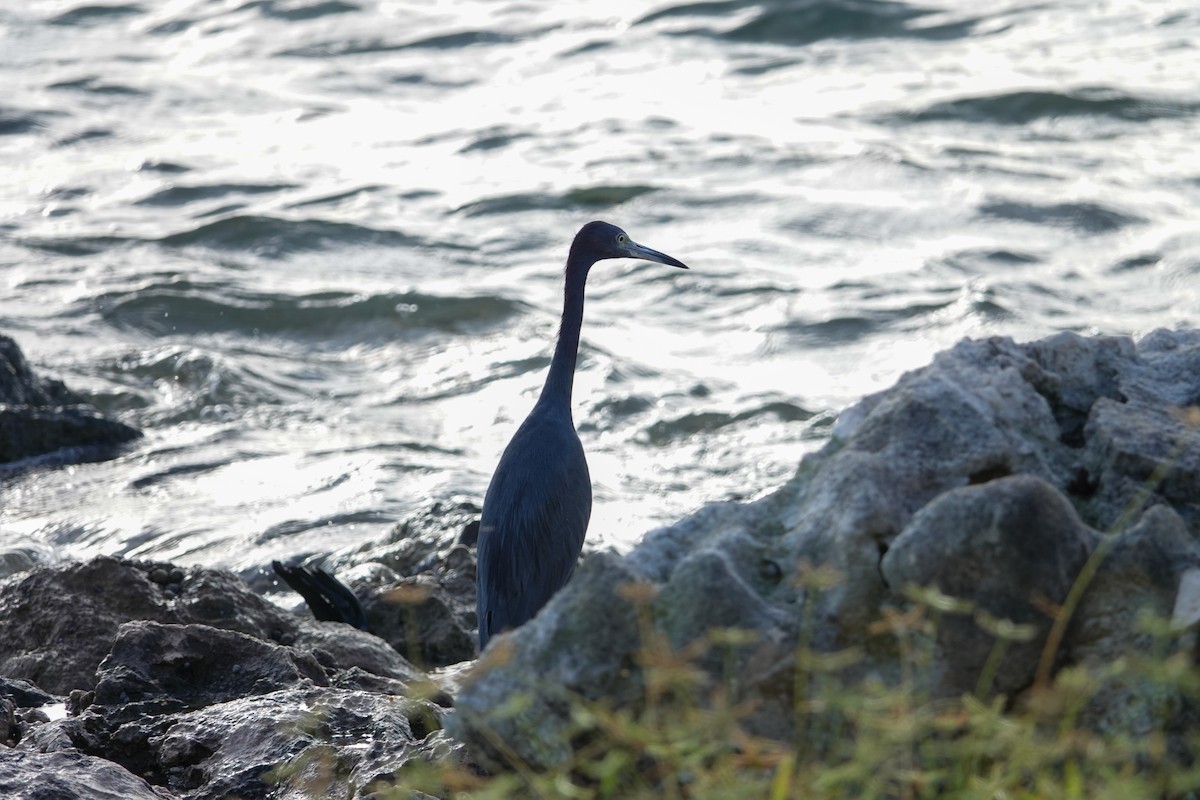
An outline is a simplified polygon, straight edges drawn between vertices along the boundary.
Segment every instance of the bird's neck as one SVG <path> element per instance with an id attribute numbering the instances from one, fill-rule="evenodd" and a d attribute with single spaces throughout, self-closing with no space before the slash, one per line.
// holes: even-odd
<path id="1" fill-rule="evenodd" d="M 573 380 L 577 359 L 583 315 L 586 277 L 593 262 L 572 253 L 565 270 L 564 305 L 557 342 L 546 381 L 539 402 L 562 403 L 569 411 L 572 396 Z"/>

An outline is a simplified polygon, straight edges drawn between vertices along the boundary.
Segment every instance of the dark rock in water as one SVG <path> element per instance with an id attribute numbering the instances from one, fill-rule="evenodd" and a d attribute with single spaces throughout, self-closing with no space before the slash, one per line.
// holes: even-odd
<path id="1" fill-rule="evenodd" d="M 36 377 L 13 339 L 0 335 L 0 464 L 56 453 L 61 455 L 61 464 L 102 459 L 111 455 L 115 447 L 140 437 L 142 432 L 122 423 L 104 417 L 60 381 Z"/>
<path id="2" fill-rule="evenodd" d="M 43 690 L 24 680 L 0 677 L 0 697 L 12 700 L 17 707 L 26 708 L 41 706 L 57 701 L 59 698 Z"/>
<path id="3" fill-rule="evenodd" d="M 325 796 L 330 786 L 365 785 L 387 779 L 415 755 L 451 748 L 435 730 L 440 710 L 421 697 L 406 698 L 407 684 L 382 677 L 362 681 L 364 674 L 321 665 L 312 651 L 265 642 L 244 634 L 198 625 L 166 625 L 132 621 L 122 626 L 113 649 L 99 668 L 95 701 L 79 716 L 41 726 L 21 746 L 27 749 L 72 749 L 110 759 L 134 773 L 188 797 L 276 797 L 309 792 L 309 796 Z"/>
<path id="4" fill-rule="evenodd" d="M 975 690 L 998 632 L 1013 638 L 988 690 L 1013 695 L 1032 681 L 1050 618 L 1092 553 L 1111 531 L 1120 536 L 1096 576 L 1096 586 L 1075 615 L 1058 652 L 1060 665 L 1110 659 L 1141 646 L 1128 603 L 1200 624 L 1200 331 L 1157 331 L 1140 340 L 1062 334 L 1024 345 L 1002 337 L 960 343 L 886 389 L 843 411 L 827 446 L 803 458 L 792 481 L 753 504 L 714 504 L 669 527 L 653 531 L 625 558 L 592 557 L 532 622 L 498 639 L 463 682 L 449 726 L 477 758 L 502 769 L 513 756 L 534 769 L 568 757 L 569 710 L 562 697 L 608 691 L 614 704 L 640 703 L 638 659 L 645 631 L 626 622 L 636 605 L 675 648 L 702 642 L 714 626 L 750 631 L 749 644 L 720 647 L 722 657 L 697 660 L 715 687 L 737 674 L 738 695 L 755 709 L 744 722 L 751 731 L 793 741 L 796 654 L 800 648 L 861 654 L 839 673 L 849 681 L 865 676 L 898 683 L 902 669 L 896 637 L 878 624 L 886 610 L 911 606 L 908 584 L 926 584 L 958 598 L 947 611 L 938 611 L 937 658 L 925 689 L 937 696 Z M 1194 717 L 1180 694 L 1156 698 L 1114 685 L 1090 720 L 1109 731 L 1166 730 L 1173 748 Z M 521 714 L 494 714 L 522 696 Z M 499 741 L 510 751 L 501 757 L 492 743 Z"/>
<path id="5" fill-rule="evenodd" d="M 84 564 L 43 568 L 0 582 L 0 640 L 8 645 L 0 663 L 0 688 L 14 707 L 62 699 L 10 676 L 17 672 L 57 694 L 72 690 L 65 718 L 15 722 L 17 732 L 0 751 L 0 790 L 5 796 L 247 798 L 362 797 L 389 784 L 412 758 L 459 759 L 460 747 L 441 732 L 445 695 L 381 639 L 348 626 L 300 619 L 270 604 L 228 572 L 186 569 L 179 584 L 158 582 L 178 569 L 174 565 L 100 558 Z M 35 784 L 66 787 L 61 794 L 7 794 Z"/>

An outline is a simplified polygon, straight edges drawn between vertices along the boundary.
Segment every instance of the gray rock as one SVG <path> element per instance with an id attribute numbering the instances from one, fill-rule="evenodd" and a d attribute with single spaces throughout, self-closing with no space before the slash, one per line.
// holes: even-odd
<path id="1" fill-rule="evenodd" d="M 0 797 L 24 800 L 63 800 L 68 797 L 92 800 L 163 800 L 175 797 L 170 792 L 151 786 L 144 780 L 131 774 L 118 765 L 102 759 L 71 752 L 45 753 L 22 752 L 0 747 Z"/>
<path id="2" fill-rule="evenodd" d="M 1142 623 L 1147 617 L 1162 621 L 1171 620 L 1183 576 L 1200 568 L 1200 545 L 1176 512 L 1165 504 L 1150 507 L 1132 527 L 1117 533 L 1107 545 L 1111 547 L 1092 580 L 1075 617 L 1069 644 L 1072 659 L 1101 673 L 1105 668 L 1131 656 L 1169 653 L 1178 646 L 1195 647 L 1195 636 L 1184 636 L 1181 642 L 1170 640 Z M 1081 720 L 1094 730 L 1141 738 L 1160 732 L 1173 733 L 1172 744 L 1181 755 L 1180 739 L 1188 737 L 1200 722 L 1200 709 L 1187 693 L 1131 672 L 1110 677 L 1082 708 Z"/>
<path id="3" fill-rule="evenodd" d="M 201 624 L 245 634 L 264 641 L 309 646 L 328 654 L 330 661 L 343 668 L 355 666 L 390 677 L 411 680 L 418 671 L 377 638 L 343 625 L 327 625 L 297 618 L 251 591 L 238 577 L 226 571 L 197 568 L 186 570 L 181 582 L 163 585 L 151 579 L 157 570 L 176 571 L 175 565 L 100 557 L 89 562 L 41 568 L 0 581 L 0 639 L 9 645 L 0 655 L 0 676 L 24 679 L 49 692 L 64 695 L 75 689 L 94 689 L 96 668 L 113 647 L 120 626 L 129 620 L 145 620 L 167 624 Z"/>
<path id="4" fill-rule="evenodd" d="M 33 726 L 16 746 L 24 752 L 97 757 L 82 766 L 89 769 L 100 758 L 136 775 L 165 790 L 163 795 L 187 798 L 309 798 L 315 796 L 363 797 L 391 782 L 412 758 L 458 759 L 462 746 L 447 740 L 440 730 L 445 710 L 427 697 L 429 681 L 409 667 L 394 670 L 410 680 L 400 680 L 338 663 L 326 649 L 310 649 L 313 641 L 300 635 L 294 647 L 270 642 L 245 633 L 198 624 L 163 624 L 145 620 L 122 623 L 97 671 L 92 702 L 77 704 L 74 716 Z M 253 606 L 236 614 L 228 605 L 192 604 L 211 616 L 244 624 L 259 611 Z M 341 625 L 321 626 L 326 633 L 348 632 L 360 646 L 377 638 Z M 210 575 L 210 584 L 226 584 Z"/>
<path id="5" fill-rule="evenodd" d="M 165 625 L 148 621 L 132 621 L 121 626 L 110 651 L 99 666 L 93 704 L 123 707 L 123 714 L 140 715 L 146 713 L 138 705 L 148 702 L 173 710 L 190 709 L 263 693 L 305 682 L 327 686 L 328 679 L 323 668 L 312 653 L 269 643 L 245 634 L 198 625 Z"/>
<path id="6" fill-rule="evenodd" d="M 497 742 L 528 764 L 562 763 L 571 754 L 570 721 L 565 712 L 572 692 L 589 699 L 607 698 L 617 704 L 632 702 L 640 692 L 638 680 L 633 674 L 631 644 L 639 638 L 635 610 L 622 598 L 622 587 L 638 583 L 638 578 L 619 557 L 600 552 L 585 561 L 577 570 L 570 585 L 576 589 L 558 593 L 535 619 L 541 621 L 495 639 L 457 698 L 455 714 L 446 720 L 448 733 L 467 744 L 474 757 L 496 768 L 504 767 L 511 755 L 497 751 Z M 490 712 L 514 696 L 527 696 L 538 700 L 507 715 L 497 728 Z M 630 659 L 623 670 L 613 670 L 612 653 L 621 653 Z"/>
<path id="7" fill-rule="evenodd" d="M 423 668 L 436 668 L 474 658 L 476 635 L 475 604 L 475 567 L 473 551 L 463 540 L 471 541 L 478 526 L 478 506 L 465 502 L 448 505 L 435 503 L 396 526 L 382 543 L 371 545 L 352 558 L 362 565 L 383 565 L 399 577 L 392 581 L 354 580 L 355 571 L 345 573 L 360 598 L 368 617 L 368 629 Z"/>
<path id="8" fill-rule="evenodd" d="M 1045 609 L 1062 604 L 1093 546 L 1094 533 L 1083 524 L 1066 498 L 1043 480 L 1028 476 L 1014 476 L 946 492 L 917 513 L 883 558 L 882 572 L 889 585 L 898 592 L 908 586 L 934 587 L 945 595 L 971 603 L 973 614 L 946 614 L 939 620 L 936 635 L 938 646 L 930 678 L 935 692 L 951 696 L 974 691 L 984 665 L 997 644 L 995 636 L 979 623 L 978 612 L 983 611 L 995 619 L 1033 627 L 1034 637 L 1008 645 L 992 688 L 1009 695 L 1031 684 L 1051 621 Z"/>
<path id="9" fill-rule="evenodd" d="M 111 456 L 115 447 L 140 437 L 141 432 L 127 425 L 104 417 L 61 382 L 38 377 L 32 371 L 16 343 L 9 337 L 0 335 L 0 464 L 55 453 L 60 464 L 102 459 Z"/>

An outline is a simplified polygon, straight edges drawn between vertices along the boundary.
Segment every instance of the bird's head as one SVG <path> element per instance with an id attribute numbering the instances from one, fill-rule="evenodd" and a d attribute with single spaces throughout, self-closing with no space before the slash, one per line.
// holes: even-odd
<path id="1" fill-rule="evenodd" d="M 601 221 L 594 221 L 584 225 L 576 235 L 571 247 L 572 256 L 586 257 L 589 262 L 614 258 L 630 258 L 646 260 L 686 269 L 687 266 L 673 257 L 635 242 L 620 227 Z"/>

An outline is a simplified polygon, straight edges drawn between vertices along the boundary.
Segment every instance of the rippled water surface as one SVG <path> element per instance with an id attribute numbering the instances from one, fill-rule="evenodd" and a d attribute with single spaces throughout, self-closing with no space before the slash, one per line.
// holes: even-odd
<path id="1" fill-rule="evenodd" d="M 557 3 L 226 0 L 44 0 L 0 9 L 0 271 L 3 325 L 42 373 L 58 377 L 149 435 L 119 460 L 4 478 L 0 542 L 36 543 L 63 556 L 116 553 L 226 566 L 250 573 L 277 557 L 345 553 L 434 501 L 479 501 L 499 453 L 541 388 L 561 301 L 561 266 L 574 230 L 602 217 L 692 266 L 688 273 L 642 262 L 604 261 L 592 271 L 575 398 L 576 422 L 590 458 L 596 497 L 590 541 L 620 546 L 708 501 L 759 496 L 788 478 L 802 453 L 821 445 L 838 410 L 964 336 L 1036 337 L 1060 330 L 1125 334 L 1200 322 L 1200 50 L 1200 9 L 1192 2 L 907 3 L 872 0 Z"/>

